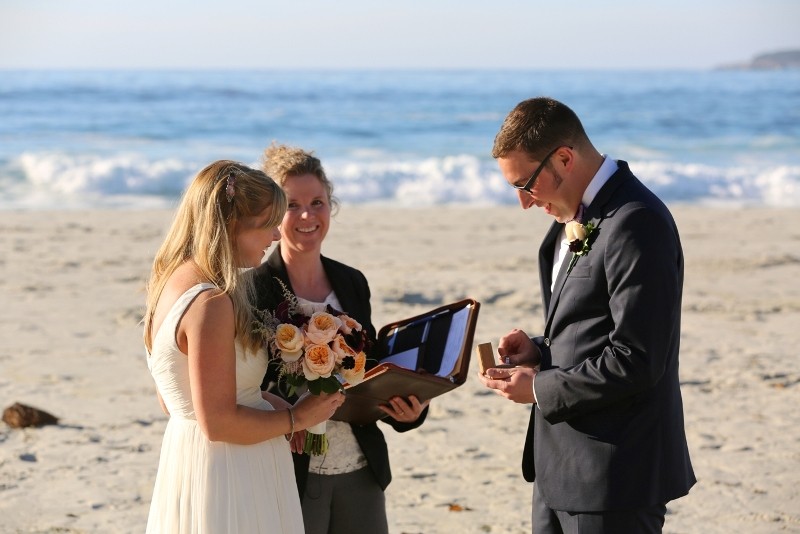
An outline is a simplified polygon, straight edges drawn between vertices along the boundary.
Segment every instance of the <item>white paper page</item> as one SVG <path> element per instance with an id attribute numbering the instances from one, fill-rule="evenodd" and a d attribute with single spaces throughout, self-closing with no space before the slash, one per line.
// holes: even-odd
<path id="1" fill-rule="evenodd" d="M 447 377 L 452 374 L 459 357 L 466 333 L 470 309 L 470 305 L 453 314 L 444 353 L 439 370 L 436 375 L 442 377 Z"/>
<path id="2" fill-rule="evenodd" d="M 417 366 L 419 347 L 395 354 L 380 360 L 380 363 L 391 363 L 407 369 L 416 370 L 416 364 Z"/>

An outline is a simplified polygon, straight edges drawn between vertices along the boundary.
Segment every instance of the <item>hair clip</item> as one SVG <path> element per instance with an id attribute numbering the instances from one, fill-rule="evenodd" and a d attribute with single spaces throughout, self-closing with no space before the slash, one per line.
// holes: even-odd
<path id="1" fill-rule="evenodd" d="M 226 197 L 229 203 L 232 202 L 234 196 L 236 191 L 235 188 L 236 181 L 236 177 L 233 171 L 230 171 L 227 178 L 226 183 L 225 191 Z"/>

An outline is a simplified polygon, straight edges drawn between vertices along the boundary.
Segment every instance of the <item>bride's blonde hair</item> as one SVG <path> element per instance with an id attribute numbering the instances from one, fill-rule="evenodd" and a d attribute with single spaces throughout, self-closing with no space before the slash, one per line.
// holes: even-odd
<path id="1" fill-rule="evenodd" d="M 237 262 L 236 235 L 237 225 L 247 218 L 261 215 L 267 207 L 272 209 L 266 227 L 278 227 L 287 208 L 287 200 L 282 188 L 264 173 L 233 161 L 221 160 L 212 163 L 198 173 L 183 195 L 174 219 L 163 243 L 156 254 L 147 287 L 146 311 L 144 319 L 144 342 L 149 351 L 152 347 L 152 322 L 156 306 L 168 279 L 180 265 L 191 260 L 195 262 L 202 276 L 231 298 L 235 316 L 236 338 L 247 350 L 256 351 L 263 342 L 253 331 L 253 314 L 251 303 L 255 302 L 252 270 L 241 272 Z"/>

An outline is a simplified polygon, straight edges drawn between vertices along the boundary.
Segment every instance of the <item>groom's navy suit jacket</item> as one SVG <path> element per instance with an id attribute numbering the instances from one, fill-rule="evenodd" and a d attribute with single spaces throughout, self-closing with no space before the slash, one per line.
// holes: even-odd
<path id="1" fill-rule="evenodd" d="M 553 255 L 563 224 L 554 222 L 543 241 L 538 255 L 545 316 L 544 335 L 533 340 L 542 351 L 541 369 L 534 383 L 538 404 L 533 406 L 523 458 L 523 473 L 527 481 L 535 481 L 546 504 L 552 509 L 582 512 L 633 509 L 664 503 L 686 494 L 696 480 L 691 466 L 685 434 L 678 364 L 684 260 L 678 232 L 668 208 L 630 172 L 627 163 L 619 160 L 617 169 L 585 210 L 584 220 L 597 226 L 588 240 L 592 248 L 569 268 L 571 252 L 564 260 L 551 293 Z"/>

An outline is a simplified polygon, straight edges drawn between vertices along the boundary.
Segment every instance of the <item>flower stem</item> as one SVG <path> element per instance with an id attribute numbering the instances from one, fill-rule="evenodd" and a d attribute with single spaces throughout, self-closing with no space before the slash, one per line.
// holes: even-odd
<path id="1" fill-rule="evenodd" d="M 326 434 L 317 434 L 310 432 L 306 432 L 306 437 L 304 447 L 304 452 L 307 454 L 317 456 L 326 454 L 328 450 L 328 440 Z"/>

